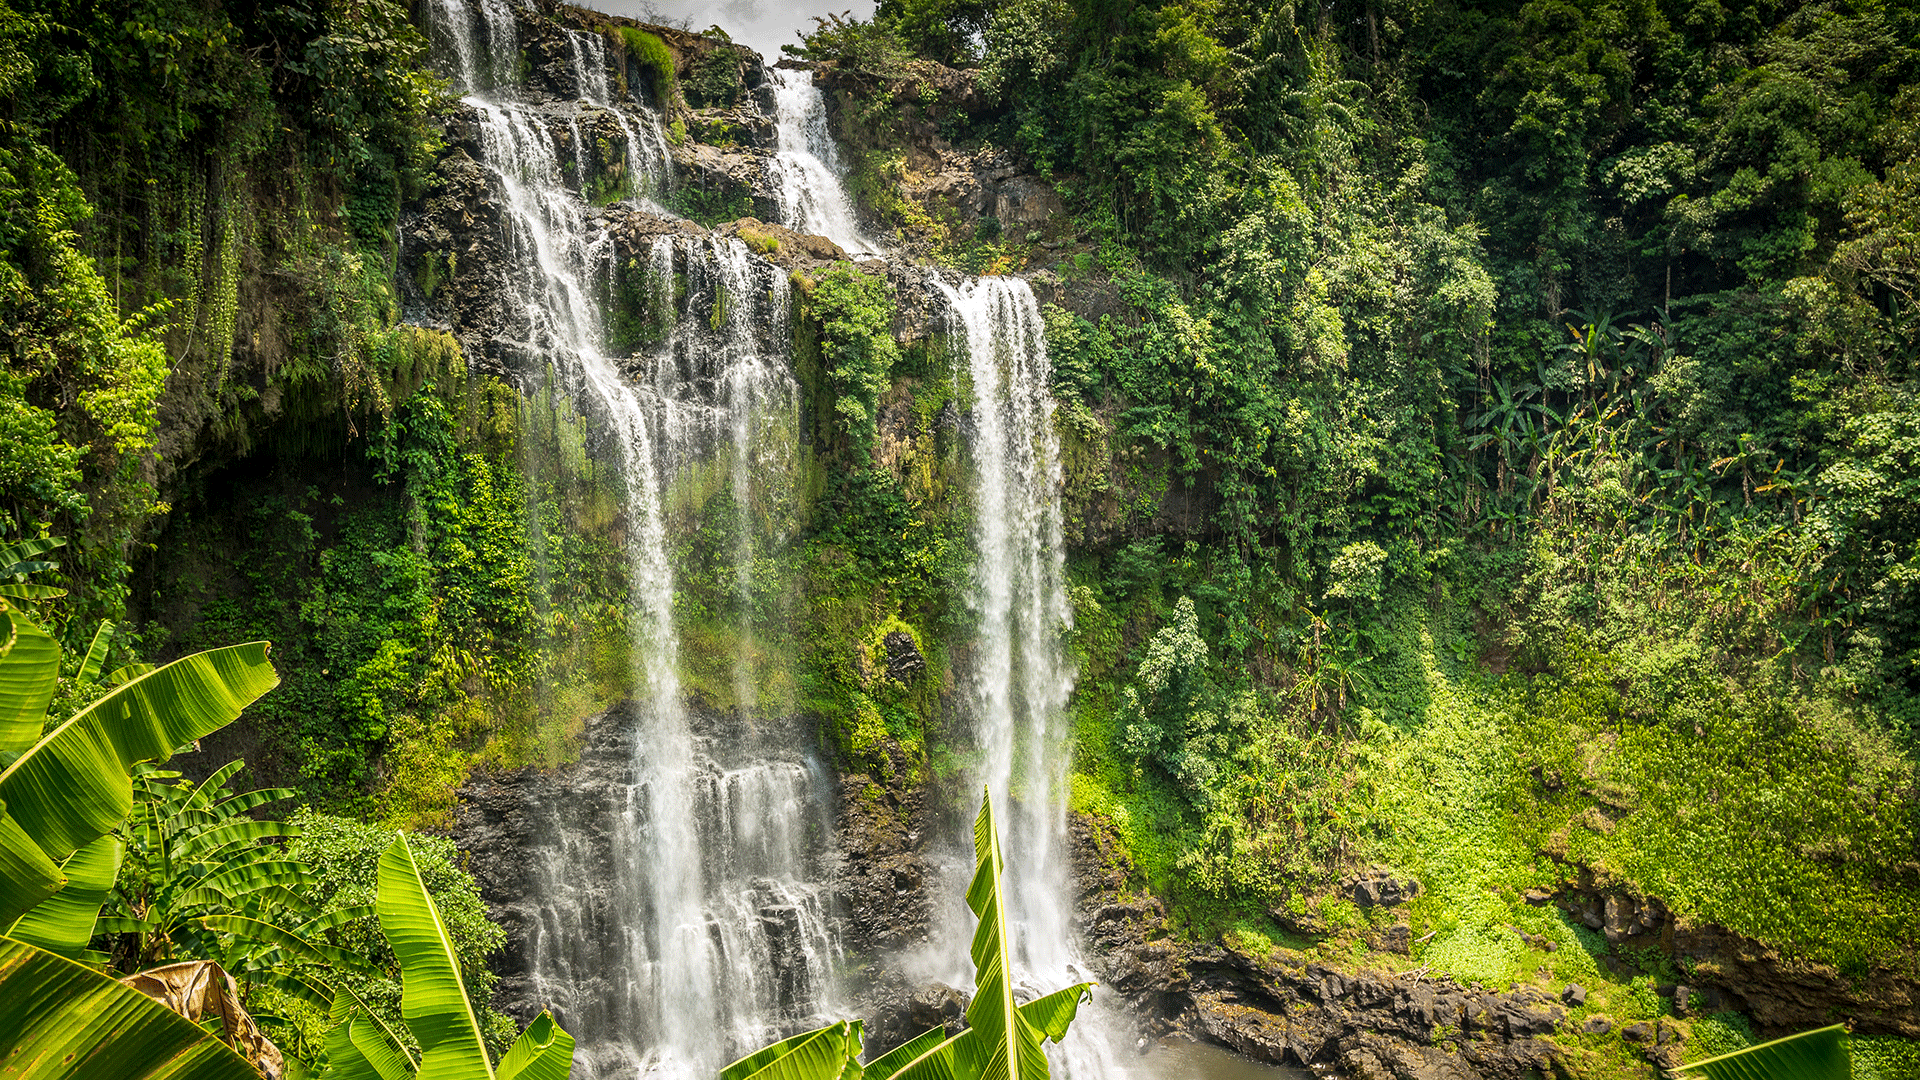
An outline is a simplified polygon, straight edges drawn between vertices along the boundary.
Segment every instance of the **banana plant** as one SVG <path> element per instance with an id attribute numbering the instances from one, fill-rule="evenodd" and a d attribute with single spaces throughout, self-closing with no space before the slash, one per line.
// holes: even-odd
<path id="1" fill-rule="evenodd" d="M 0 936 L 0 1056 L 10 1080 L 65 1080 L 74 1076 L 107 1075 L 133 1080 L 260 1080 L 262 1075 L 213 1033 L 137 991 L 92 968 L 21 941 Z"/>
<path id="2" fill-rule="evenodd" d="M 255 820 L 248 811 L 295 795 L 290 789 L 267 789 L 233 794 L 224 787 L 243 765 L 235 760 L 199 784 L 180 783 L 180 774 L 141 763 L 134 768 L 135 806 L 127 824 L 128 870 L 100 929 L 137 935 L 133 963 L 143 966 L 173 957 L 177 951 L 192 956 L 211 955 L 211 942 L 192 940 L 207 935 L 204 917 L 240 916 L 270 923 L 283 921 L 287 908 L 304 917 L 313 914 L 290 890 L 313 880 L 306 866 L 263 842 L 297 835 L 297 830 L 280 822 Z"/>
<path id="3" fill-rule="evenodd" d="M 1674 1072 L 1685 1080 L 1849 1080 L 1852 1075 L 1849 1037 L 1845 1024 L 1836 1024 L 1679 1066 Z"/>
<path id="4" fill-rule="evenodd" d="M 970 950 L 976 973 L 976 991 L 965 1015 L 969 1028 L 949 1038 L 941 1028 L 933 1028 L 862 1067 L 856 1059 L 861 1047 L 859 1022 L 844 1021 L 776 1043 L 737 1061 L 719 1073 L 721 1080 L 1047 1080 L 1049 1073 L 1044 1041 L 1061 1042 L 1093 984 L 1079 983 L 1021 1006 L 1013 999 L 1007 925 L 999 890 L 1004 865 L 989 792 L 985 793 L 975 825 L 976 872 L 967 893 L 968 905 L 979 920 Z"/>
<path id="5" fill-rule="evenodd" d="M 268 660 L 269 643 L 258 642 L 197 653 L 127 680 L 42 737 L 58 676 L 60 651 L 48 634 L 5 598 L 0 598 L 0 773 L 0 927 L 8 927 L 70 884 L 69 860 L 120 826 L 133 807 L 132 770 L 138 761 L 166 761 L 176 749 L 224 726 L 280 680 Z"/>
<path id="6" fill-rule="evenodd" d="M 864 1071 L 858 1060 L 862 1047 L 862 1021 L 837 1021 L 823 1028 L 793 1036 L 743 1057 L 721 1071 L 719 1080 L 861 1080 Z"/>
<path id="7" fill-rule="evenodd" d="M 1013 998 L 1006 918 L 999 891 L 1004 864 L 993 815 L 990 791 L 985 793 L 975 824 L 976 871 L 967 893 L 968 905 L 979 920 L 970 950 L 976 971 L 976 992 L 965 1014 L 969 1027 L 958 1035 L 934 1041 L 935 1028 L 917 1038 L 929 1045 L 915 1057 L 901 1056 L 895 1068 L 893 1051 L 867 1067 L 868 1080 L 1046 1080 L 1050 1073 L 1042 1042 L 1060 1042 L 1093 984 L 1089 982 L 1074 985 L 1021 1006 Z"/>
<path id="8" fill-rule="evenodd" d="M 0 547 L 0 596 L 18 600 L 49 600 L 65 595 L 65 590 L 56 587 L 26 582 L 26 577 L 31 574 L 58 568 L 58 564 L 38 557 L 67 543 L 64 538 L 47 538 L 22 541 Z"/>
<path id="9" fill-rule="evenodd" d="M 567 1080 L 575 1041 L 545 1011 L 526 1028 L 495 1068 L 487 1053 L 480 1024 L 468 998 L 454 943 L 423 881 L 404 834 L 399 834 L 380 859 L 377 906 L 380 923 L 401 968 L 403 1022 L 420 1046 L 418 1058 L 360 1002 L 344 991 L 334 998 L 333 1027 L 325 1043 L 329 1059 L 325 1080 Z"/>

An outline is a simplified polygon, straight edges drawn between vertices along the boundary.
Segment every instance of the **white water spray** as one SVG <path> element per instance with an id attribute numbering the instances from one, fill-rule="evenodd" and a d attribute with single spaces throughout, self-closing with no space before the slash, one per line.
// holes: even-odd
<path id="1" fill-rule="evenodd" d="M 878 246 L 861 233 L 850 200 L 840 179 L 841 168 L 836 147 L 828 129 L 824 98 L 807 70 L 775 69 L 770 72 L 776 88 L 778 149 L 770 168 L 778 179 L 782 223 L 800 232 L 827 237 L 853 257 L 878 253 Z"/>

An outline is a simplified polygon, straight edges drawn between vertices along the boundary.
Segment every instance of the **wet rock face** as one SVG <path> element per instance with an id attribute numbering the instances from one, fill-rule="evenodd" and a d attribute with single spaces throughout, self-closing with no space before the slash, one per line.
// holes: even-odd
<path id="1" fill-rule="evenodd" d="M 1546 1038 L 1557 1031 L 1568 1013 L 1559 1003 L 1535 989 L 1502 994 L 1464 989 L 1448 979 L 1342 972 L 1280 952 L 1266 959 L 1216 945 L 1182 946 L 1172 940 L 1159 900 L 1127 891 L 1133 868 L 1103 821 L 1074 814 L 1069 830 L 1081 930 L 1100 953 L 1093 962 L 1105 981 L 1143 1015 L 1149 1035 L 1180 1029 L 1262 1061 L 1338 1069 L 1352 1076 L 1390 1080 L 1519 1078 L 1552 1068 L 1556 1049 Z M 1383 885 L 1392 875 L 1368 873 L 1354 880 L 1376 883 L 1375 895 L 1394 893 Z"/>
<path id="2" fill-rule="evenodd" d="M 894 746 L 887 747 L 891 775 L 851 774 L 842 777 L 836 829 L 837 858 L 832 871 L 832 888 L 844 919 L 843 940 L 851 951 L 868 956 L 879 956 L 925 942 L 931 917 L 928 887 L 934 875 L 921 852 L 921 838 L 926 834 L 923 791 L 906 786 L 907 764 Z"/>
<path id="3" fill-rule="evenodd" d="M 893 631 L 886 635 L 883 643 L 887 653 L 887 676 L 904 685 L 926 669 L 926 662 L 910 635 L 901 631 Z"/>
<path id="4" fill-rule="evenodd" d="M 610 886 L 615 877 L 612 839 L 608 831 L 633 770 L 633 723 L 624 704 L 587 720 L 581 759 L 573 765 L 548 772 L 530 768 L 495 774 L 476 774 L 462 790 L 453 833 L 494 919 L 507 931 L 507 944 L 492 959 L 492 969 L 501 978 L 493 1004 L 523 1025 L 547 1006 L 531 983 L 531 958 L 524 952 L 540 916 L 538 875 L 532 861 L 552 841 L 551 826 L 542 808 L 565 807 L 569 818 L 578 823 L 591 871 L 581 877 L 586 884 L 599 883 L 581 919 L 585 925 L 599 925 L 614 919 Z M 624 969 L 621 957 L 609 956 L 601 969 L 611 975 Z"/>
<path id="5" fill-rule="evenodd" d="M 1882 967 L 1855 979 L 1828 965 L 1783 957 L 1778 951 L 1718 926 L 1683 924 L 1659 899 L 1642 896 L 1588 870 L 1575 870 L 1572 882 L 1552 899 L 1570 917 L 1604 934 L 1609 942 L 1631 948 L 1654 948 L 1684 963 L 1693 974 L 1684 990 L 1674 989 L 1677 1012 L 1691 1009 L 1691 996 L 1698 993 L 1708 1009 L 1733 1008 L 1748 1014 L 1764 1034 L 1782 1034 L 1830 1023 L 1838 1016 L 1850 1020 L 1858 1033 L 1920 1038 L 1920 983 Z M 1618 963 L 1609 956 L 1602 963 Z"/>

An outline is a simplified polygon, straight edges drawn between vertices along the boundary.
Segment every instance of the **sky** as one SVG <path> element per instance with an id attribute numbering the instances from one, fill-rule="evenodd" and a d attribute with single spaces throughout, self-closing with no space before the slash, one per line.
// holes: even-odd
<path id="1" fill-rule="evenodd" d="M 780 45 L 797 42 L 796 31 L 813 28 L 812 16 L 848 12 L 859 18 L 871 18 L 875 0 L 839 0 L 830 3 L 817 0 L 611 0 L 573 0 L 582 6 L 611 14 L 671 25 L 684 25 L 697 32 L 718 24 L 734 41 L 759 51 L 769 64 L 781 59 Z"/>

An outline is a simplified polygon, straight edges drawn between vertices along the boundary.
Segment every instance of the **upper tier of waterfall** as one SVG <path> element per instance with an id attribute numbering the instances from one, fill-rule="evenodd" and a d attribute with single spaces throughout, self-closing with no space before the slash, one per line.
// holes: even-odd
<path id="1" fill-rule="evenodd" d="M 778 181 L 782 223 L 798 231 L 825 236 L 852 256 L 872 255 L 879 251 L 878 245 L 863 235 L 856 220 L 854 210 L 840 177 L 842 172 L 838 151 L 829 131 L 824 99 L 810 71 L 777 69 L 771 73 L 776 86 L 778 151 L 769 169 Z"/>

